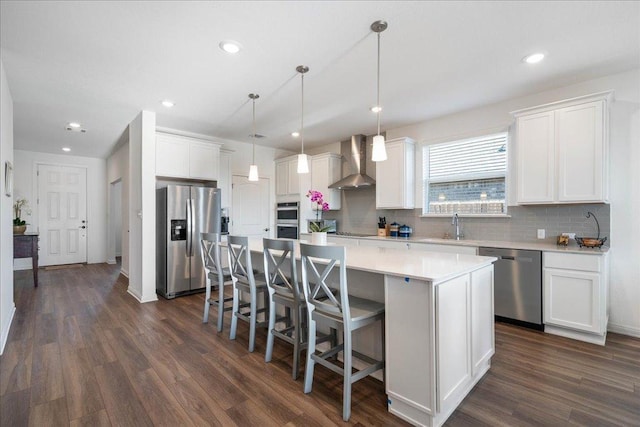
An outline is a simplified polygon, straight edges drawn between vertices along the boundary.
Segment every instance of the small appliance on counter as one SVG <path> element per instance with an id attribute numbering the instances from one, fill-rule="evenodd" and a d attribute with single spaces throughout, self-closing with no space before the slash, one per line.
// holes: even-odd
<path id="1" fill-rule="evenodd" d="M 403 238 L 407 238 L 411 237 L 412 232 L 412 228 L 406 225 L 403 225 L 398 228 L 398 236 Z"/>

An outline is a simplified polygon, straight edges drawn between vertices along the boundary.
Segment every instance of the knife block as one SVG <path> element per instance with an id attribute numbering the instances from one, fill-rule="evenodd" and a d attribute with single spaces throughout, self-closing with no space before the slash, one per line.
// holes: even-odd
<path id="1" fill-rule="evenodd" d="M 385 237 L 389 236 L 390 232 L 390 226 L 386 224 L 385 228 L 378 228 L 377 231 L 377 236 L 380 237 Z"/>

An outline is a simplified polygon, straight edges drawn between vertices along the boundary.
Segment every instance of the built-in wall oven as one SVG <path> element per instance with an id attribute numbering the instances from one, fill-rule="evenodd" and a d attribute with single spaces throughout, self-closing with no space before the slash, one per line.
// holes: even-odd
<path id="1" fill-rule="evenodd" d="M 279 238 L 299 239 L 299 202 L 282 202 L 277 204 L 276 211 L 276 237 Z"/>

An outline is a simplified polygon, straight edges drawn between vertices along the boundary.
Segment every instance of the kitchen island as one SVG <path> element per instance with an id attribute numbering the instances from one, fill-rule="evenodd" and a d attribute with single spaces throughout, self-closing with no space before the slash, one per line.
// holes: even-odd
<path id="1" fill-rule="evenodd" d="M 374 288 L 382 286 L 380 300 L 385 303 L 385 332 L 386 388 L 389 412 L 415 425 L 434 426 L 442 425 L 473 387 L 489 369 L 491 357 L 494 353 L 493 264 L 496 258 L 479 256 L 430 252 L 418 252 L 409 254 L 403 250 L 372 247 L 347 246 L 347 266 L 350 293 L 370 298 L 378 293 Z M 372 334 L 353 344 L 363 353 L 375 353 L 379 340 Z M 250 239 L 250 249 L 256 256 L 254 267 L 258 267 L 257 256 L 262 253 L 262 240 Z"/>

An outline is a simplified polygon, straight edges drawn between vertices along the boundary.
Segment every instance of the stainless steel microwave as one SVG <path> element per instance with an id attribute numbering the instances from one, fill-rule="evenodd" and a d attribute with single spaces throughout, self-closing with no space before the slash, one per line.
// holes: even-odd
<path id="1" fill-rule="evenodd" d="M 294 224 L 299 225 L 299 202 L 282 202 L 277 204 L 276 211 L 276 224 Z"/>

